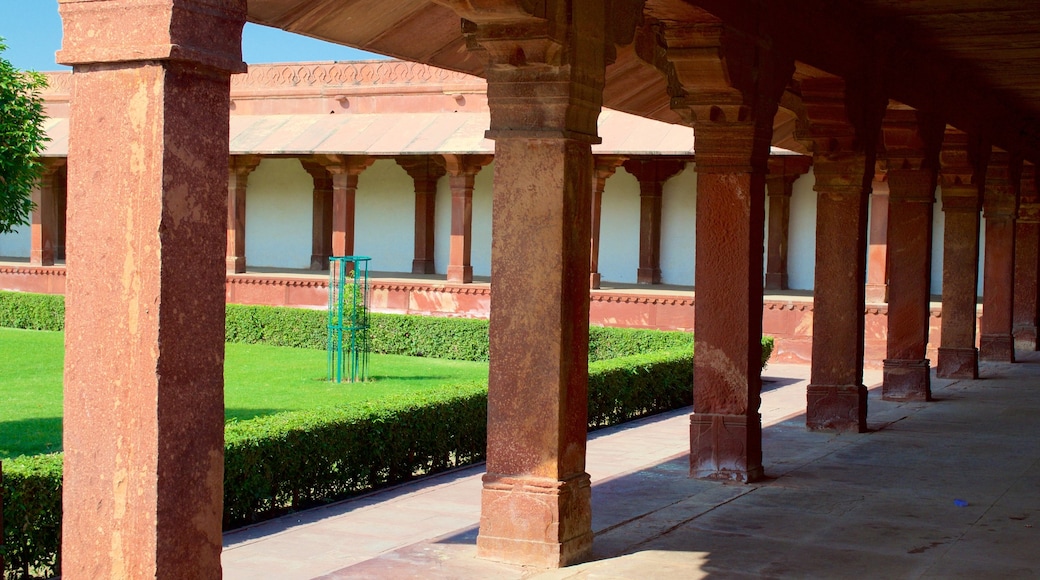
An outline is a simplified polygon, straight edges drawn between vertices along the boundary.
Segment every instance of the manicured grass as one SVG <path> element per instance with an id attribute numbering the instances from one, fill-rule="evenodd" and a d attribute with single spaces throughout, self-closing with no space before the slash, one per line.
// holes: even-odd
<path id="1" fill-rule="evenodd" d="M 282 411 L 347 405 L 361 401 L 381 398 L 391 394 L 413 392 L 447 383 L 487 380 L 487 363 L 373 354 L 370 359 L 370 380 L 363 384 L 325 382 L 326 353 L 319 350 L 244 344 L 227 344 L 225 359 L 225 405 L 227 418 L 241 420 Z M 63 333 L 0 328 L 0 458 L 61 450 Z"/>

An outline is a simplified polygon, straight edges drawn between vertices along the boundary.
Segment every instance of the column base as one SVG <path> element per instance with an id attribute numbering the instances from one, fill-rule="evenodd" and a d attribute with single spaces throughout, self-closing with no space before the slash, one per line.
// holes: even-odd
<path id="1" fill-rule="evenodd" d="M 585 561 L 591 556 L 593 535 L 591 529 L 591 483 L 588 473 L 583 473 L 567 481 L 530 477 L 514 477 L 485 474 L 483 478 L 480 527 L 477 539 L 477 557 L 498 561 L 549 568 L 557 568 Z"/>
<path id="2" fill-rule="evenodd" d="M 239 273 L 244 273 L 246 270 L 246 260 L 244 256 L 242 257 L 226 257 L 226 271 L 228 274 Z"/>
<path id="3" fill-rule="evenodd" d="M 658 268 L 638 268 L 637 273 L 637 284 L 661 284 L 661 270 Z"/>
<path id="4" fill-rule="evenodd" d="M 884 362 L 882 394 L 882 399 L 890 401 L 931 401 L 930 382 L 930 361 L 926 359 L 920 360 L 886 359 Z"/>
<path id="5" fill-rule="evenodd" d="M 807 389 L 807 403 L 806 426 L 809 431 L 826 431 L 863 433 L 867 431 L 866 421 L 867 409 L 867 388 L 863 385 L 818 385 L 810 384 Z"/>
<path id="6" fill-rule="evenodd" d="M 1007 334 L 982 334 L 980 337 L 979 360 L 995 362 L 1015 362 L 1014 350 L 1014 337 L 1009 333 Z"/>
<path id="7" fill-rule="evenodd" d="M 749 417 L 744 415 L 729 415 L 702 413 L 695 413 L 690 416 L 691 451 L 690 456 L 690 474 L 692 478 L 750 483 L 764 478 L 761 443 L 761 416 L 756 412 L 749 421 Z"/>
<path id="8" fill-rule="evenodd" d="M 329 269 L 329 255 L 322 255 L 312 254 L 310 261 L 309 269 L 318 271 L 327 270 Z"/>
<path id="9" fill-rule="evenodd" d="M 974 348 L 956 348 L 940 347 L 938 351 L 937 370 L 937 377 L 942 378 L 965 379 L 978 379 L 978 350 Z"/>
<path id="10" fill-rule="evenodd" d="M 764 289 L 771 290 L 784 290 L 788 289 L 788 277 L 787 273 L 766 273 L 765 278 Z"/>
<path id="11" fill-rule="evenodd" d="M 1013 332 L 1014 340 L 1014 346 L 1016 350 L 1027 351 L 1037 351 L 1037 327 L 1034 325 L 1020 325 L 1015 327 Z"/>
<path id="12" fill-rule="evenodd" d="M 601 284 L 601 274 L 597 272 L 591 272 L 590 275 L 590 289 L 599 289 Z"/>
<path id="13" fill-rule="evenodd" d="M 434 260 L 418 259 L 414 259 L 412 266 L 412 274 L 434 274 L 435 272 Z"/>
<path id="14" fill-rule="evenodd" d="M 472 267 L 470 266 L 455 266 L 449 265 L 447 269 L 447 281 L 457 283 L 472 283 L 473 278 Z"/>

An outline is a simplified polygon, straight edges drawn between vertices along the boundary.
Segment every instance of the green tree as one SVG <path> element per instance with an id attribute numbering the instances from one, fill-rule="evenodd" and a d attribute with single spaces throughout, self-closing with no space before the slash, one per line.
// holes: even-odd
<path id="1" fill-rule="evenodd" d="M 7 47 L 0 37 L 0 234 L 9 232 L 17 225 L 28 224 L 33 205 L 31 195 L 32 189 L 39 176 L 41 167 L 39 159 L 44 144 L 48 139 L 43 130 L 44 119 L 42 90 L 46 87 L 46 78 L 42 73 L 19 70 L 1 56 Z"/>

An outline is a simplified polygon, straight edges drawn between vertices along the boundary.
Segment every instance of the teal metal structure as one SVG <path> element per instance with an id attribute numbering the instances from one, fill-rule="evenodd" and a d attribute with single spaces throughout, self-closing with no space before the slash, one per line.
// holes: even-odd
<path id="1" fill-rule="evenodd" d="M 369 339 L 369 297 L 368 268 L 371 258 L 364 256 L 339 256 L 330 258 L 329 296 L 328 305 L 328 380 L 337 382 L 362 382 L 368 379 Z"/>

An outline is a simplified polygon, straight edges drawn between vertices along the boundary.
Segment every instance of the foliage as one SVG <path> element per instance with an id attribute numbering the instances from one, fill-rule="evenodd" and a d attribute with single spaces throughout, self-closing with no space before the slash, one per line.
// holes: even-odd
<path id="1" fill-rule="evenodd" d="M 687 347 L 627 356 L 614 359 L 590 363 L 588 390 L 588 426 L 592 429 L 618 424 L 643 416 L 691 405 L 693 393 L 693 351 Z"/>
<path id="2" fill-rule="evenodd" d="M 17 292 L 0 291 L 0 327 L 16 328 L 32 330 L 63 330 L 65 313 L 63 296 Z"/>
<path id="3" fill-rule="evenodd" d="M 4 543 L 5 578 L 50 577 L 61 575 L 58 556 L 61 538 L 62 454 L 47 454 L 2 461 L 3 476 L 2 495 L 3 499 Z"/>
<path id="4" fill-rule="evenodd" d="M 225 434 L 225 526 L 232 526 L 275 516 L 286 511 L 329 502 L 356 493 L 483 459 L 486 443 L 486 385 L 475 383 L 453 386 L 351 406 L 277 414 L 248 421 L 228 423 Z"/>
<path id="5" fill-rule="evenodd" d="M 31 197 L 32 189 L 39 176 L 41 165 L 38 159 L 47 140 L 43 129 L 44 117 L 42 91 L 46 86 L 46 77 L 40 73 L 18 70 L 8 61 L 0 56 L 0 234 L 11 232 L 16 225 L 28 224 L 33 205 Z M 0 37 L 0 55 L 7 49 Z"/>

